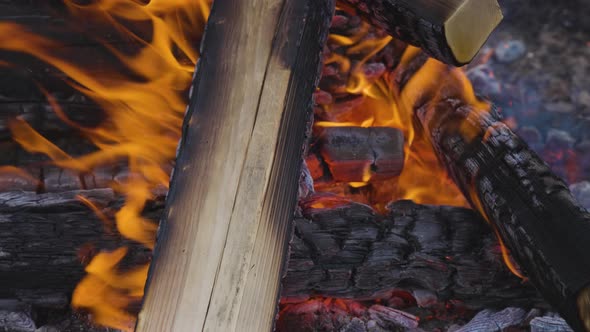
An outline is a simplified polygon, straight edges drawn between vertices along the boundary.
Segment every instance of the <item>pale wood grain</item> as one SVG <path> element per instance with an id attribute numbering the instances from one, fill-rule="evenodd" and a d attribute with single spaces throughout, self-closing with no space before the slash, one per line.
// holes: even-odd
<path id="1" fill-rule="evenodd" d="M 172 180 L 165 220 L 160 229 L 144 305 L 137 327 L 138 331 L 267 331 L 272 329 L 279 293 L 280 276 L 284 262 L 297 189 L 306 124 L 311 106 L 311 98 L 319 73 L 320 57 L 334 5 L 331 1 L 260 0 L 244 1 L 219 0 L 214 4 L 203 42 L 203 55 L 199 62 L 176 168 Z"/>

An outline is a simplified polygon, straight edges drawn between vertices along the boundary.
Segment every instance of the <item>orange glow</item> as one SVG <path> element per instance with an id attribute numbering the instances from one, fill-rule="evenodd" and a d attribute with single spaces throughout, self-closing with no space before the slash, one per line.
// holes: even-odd
<path id="1" fill-rule="evenodd" d="M 462 69 L 454 68 L 430 58 L 410 77 L 403 88 L 397 85 L 396 78 L 398 73 L 402 73 L 411 66 L 411 62 L 419 57 L 422 51 L 412 45 L 406 48 L 394 73 L 385 72 L 381 77 L 371 79 L 361 71 L 364 65 L 392 40 L 388 37 L 382 38 L 368 37 L 369 32 L 365 24 L 353 37 L 332 36 L 331 41 L 347 49 L 343 54 L 332 53 L 328 58 L 328 63 L 338 63 L 342 71 L 352 68 L 346 89 L 348 95 L 360 95 L 362 99 L 353 109 L 347 112 L 332 112 L 333 105 L 324 106 L 329 121 L 317 121 L 314 126 L 317 132 L 327 127 L 357 126 L 364 127 L 380 126 L 396 128 L 402 130 L 405 140 L 404 150 L 405 154 L 404 167 L 398 179 L 376 183 L 379 192 L 373 194 L 384 196 L 372 203 L 376 209 L 383 210 L 382 203 L 403 199 L 407 199 L 423 204 L 446 205 L 468 207 L 468 202 L 448 175 L 446 171 L 438 160 L 426 131 L 419 127 L 415 118 L 415 110 L 421 107 L 434 107 L 446 97 L 451 96 L 472 107 L 468 116 L 457 125 L 463 136 L 469 141 L 482 135 L 478 120 L 482 112 L 489 112 L 490 104 L 477 98 L 470 82 Z M 498 229 L 494 229 L 499 242 L 503 259 L 510 270 L 520 278 L 524 278 L 512 260 L 507 249 L 499 235 Z M 367 185 L 372 177 L 368 167 L 363 174 L 363 182 L 347 183 L 351 188 L 360 188 Z M 479 199 L 475 196 L 470 198 L 477 206 L 477 210 L 485 216 L 485 211 L 479 203 Z M 324 207 L 325 203 L 318 201 L 311 207 Z M 350 60 L 353 56 L 361 59 L 356 61 Z M 323 188 L 316 188 L 320 193 Z"/>
<path id="2" fill-rule="evenodd" d="M 132 331 L 135 324 L 135 317 L 124 310 L 128 305 L 141 300 L 149 266 L 145 265 L 123 273 L 117 272 L 117 266 L 127 253 L 127 248 L 120 248 L 112 252 L 102 252 L 95 256 L 85 270 L 88 274 L 79 284 L 72 296 L 72 302 L 75 306 L 90 310 L 93 319 L 96 323 L 113 327 L 125 331 Z"/>
<path id="3" fill-rule="evenodd" d="M 468 206 L 466 201 L 438 161 L 429 141 L 415 126 L 414 112 L 417 101 L 427 95 L 436 96 L 441 86 L 440 76 L 448 73 L 448 67 L 434 60 L 429 60 L 408 82 L 402 93 L 394 80 L 396 72 L 383 74 L 376 77 L 370 77 L 362 70 L 368 61 L 387 46 L 392 41 L 391 37 L 375 37 L 369 34 L 368 24 L 364 23 L 352 37 L 332 35 L 331 42 L 345 47 L 345 51 L 340 53 L 331 53 L 327 59 L 327 64 L 338 63 L 342 71 L 351 70 L 344 93 L 362 98 L 348 112 L 333 112 L 334 105 L 324 105 L 325 116 L 314 124 L 315 131 L 321 132 L 322 128 L 351 126 L 368 127 L 390 127 L 402 130 L 405 140 L 405 165 L 399 178 L 393 181 L 385 181 L 375 184 L 380 192 L 376 194 L 378 203 L 373 206 L 381 211 L 387 202 L 403 199 L 410 199 L 421 204 L 439 204 L 459 206 Z M 418 48 L 408 47 L 402 57 L 399 67 L 402 68 L 421 52 Z M 473 90 L 461 71 L 455 73 L 461 83 L 469 101 L 478 102 L 475 96 L 469 97 Z M 372 180 L 369 167 L 363 175 L 363 182 L 347 183 L 353 188 L 365 187 Z M 317 190 L 322 191 L 321 183 Z"/>
<path id="4" fill-rule="evenodd" d="M 7 51 L 29 54 L 63 72 L 69 85 L 95 102 L 105 114 L 105 120 L 96 127 L 84 127 L 69 119 L 52 96 L 40 87 L 57 116 L 65 123 L 75 128 L 96 147 L 96 151 L 83 155 L 71 156 L 41 135 L 23 120 L 17 119 L 9 123 L 14 140 L 29 152 L 43 154 L 50 158 L 54 165 L 77 172 L 90 173 L 99 166 L 125 162 L 129 170 L 128 175 L 112 183 L 112 188 L 125 197 L 125 204 L 114 216 L 114 222 L 89 200 L 82 197 L 77 198 L 94 211 L 106 225 L 114 224 L 121 235 L 150 249 L 154 247 L 156 223 L 141 216 L 142 210 L 156 188 L 167 188 L 187 102 L 187 93 L 199 53 L 199 44 L 209 12 L 210 0 L 99 0 L 84 4 L 71 0 L 63 0 L 69 12 L 65 22 L 71 22 L 70 30 L 79 31 L 78 26 L 86 26 L 89 20 L 95 28 L 87 37 L 102 45 L 105 53 L 120 62 L 116 64 L 101 64 L 100 73 L 86 63 L 68 54 L 68 48 L 60 42 L 31 32 L 24 26 L 11 23 L 0 23 L 0 48 Z M 95 256 L 86 268 L 87 276 L 78 285 L 72 299 L 73 306 L 88 310 L 98 324 L 125 330 L 133 329 L 135 317 L 126 310 L 130 303 L 141 299 L 148 269 L 148 264 L 123 272 L 117 269 L 128 248 L 120 248 L 112 252 L 102 252 Z M 132 53 L 102 39 L 99 27 L 116 32 L 128 47 L 136 47 Z M 24 177 L 25 173 L 12 169 L 0 169 Z M 1 65 L 15 67 L 14 63 Z"/>

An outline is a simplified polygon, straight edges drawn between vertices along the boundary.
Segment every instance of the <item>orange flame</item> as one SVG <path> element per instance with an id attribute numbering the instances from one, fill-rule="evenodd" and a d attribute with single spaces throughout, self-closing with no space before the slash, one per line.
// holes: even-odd
<path id="1" fill-rule="evenodd" d="M 88 35 L 104 48 L 105 52 L 119 61 L 118 66 L 101 67 L 100 75 L 90 66 L 72 59 L 61 42 L 31 32 L 24 26 L 11 23 L 0 23 L 0 48 L 9 51 L 30 54 L 61 71 L 67 76 L 67 83 L 100 106 L 107 120 L 93 128 L 83 127 L 68 118 L 51 95 L 41 88 L 59 118 L 76 129 L 97 147 L 96 151 L 81 156 L 71 156 L 41 135 L 23 120 L 15 120 L 9 124 L 14 140 L 29 152 L 43 154 L 49 157 L 55 165 L 78 172 L 91 172 L 98 166 L 125 160 L 130 171 L 127 177 L 112 183 L 112 188 L 126 198 L 125 204 L 115 215 L 117 229 L 121 235 L 150 249 L 154 246 L 156 223 L 144 218 L 141 214 L 147 201 L 154 197 L 153 189 L 168 187 L 171 162 L 174 158 L 187 102 L 186 97 L 196 62 L 199 57 L 198 48 L 210 7 L 210 0 L 98 0 L 84 5 L 71 0 L 64 0 L 71 23 L 67 28 L 74 30 L 91 20 L 94 26 L 116 31 L 120 37 L 127 41 L 126 46 L 137 46 L 133 52 L 125 51 L 94 35 Z M 86 268 L 87 276 L 77 286 L 72 299 L 73 306 L 88 309 L 98 324 L 125 330 L 132 330 L 135 316 L 127 311 L 129 304 L 142 298 L 148 268 L 148 264 L 123 272 L 116 268 L 128 251 L 124 247 L 111 252 L 102 252 L 95 256 Z M 106 224 L 108 217 L 87 199 L 80 197 L 81 201 L 92 209 Z M 137 26 L 149 27 L 138 32 Z"/>
<path id="2" fill-rule="evenodd" d="M 428 75 L 418 75 L 411 79 L 404 91 L 410 91 L 410 94 L 401 94 L 394 80 L 395 73 L 385 73 L 372 78 L 363 70 L 369 61 L 392 42 L 392 38 L 388 36 L 382 37 L 375 36 L 370 30 L 368 24 L 363 23 L 353 36 L 330 35 L 330 41 L 342 47 L 345 51 L 331 53 L 326 60 L 326 64 L 336 63 L 344 73 L 350 70 L 350 75 L 343 93 L 361 97 L 362 101 L 350 111 L 341 113 L 333 111 L 334 104 L 324 106 L 328 118 L 315 122 L 314 127 L 318 130 L 327 127 L 358 126 L 363 127 L 391 127 L 403 130 L 405 141 L 405 166 L 395 184 L 390 184 L 383 202 L 401 199 L 410 199 L 423 204 L 439 204 L 461 206 L 468 206 L 466 201 L 438 161 L 427 137 L 415 128 L 414 113 L 414 102 L 425 91 L 437 91 L 440 82 L 428 78 Z M 420 48 L 408 47 L 402 57 L 400 67 L 420 53 Z M 360 188 L 370 182 L 371 174 L 368 170 L 362 177 L 368 181 L 348 183 L 353 188 Z M 430 72 L 438 69 L 434 60 L 428 62 L 421 71 Z M 377 186 L 384 188 L 389 184 L 379 183 Z M 382 205 L 375 208 L 382 209 Z"/>
<path id="3" fill-rule="evenodd" d="M 364 100 L 350 112 L 338 113 L 332 112 L 333 105 L 325 105 L 325 112 L 332 121 L 319 121 L 315 123 L 315 128 L 320 130 L 325 127 L 350 126 L 370 127 L 374 126 L 398 128 L 403 131 L 405 140 L 405 163 L 401 174 L 393 188 L 385 188 L 389 196 L 387 202 L 400 199 L 407 199 L 423 204 L 430 204 L 460 206 L 468 207 L 467 200 L 449 177 L 446 171 L 438 160 L 427 133 L 420 129 L 414 116 L 416 108 L 425 102 L 433 105 L 452 90 L 462 102 L 473 106 L 468 118 L 458 124 L 463 135 L 468 139 L 473 139 L 481 134 L 481 128 L 472 124 L 478 122 L 473 120 L 481 115 L 477 112 L 487 112 L 491 109 L 489 104 L 477 98 L 469 80 L 461 69 L 450 67 L 430 57 L 411 77 L 402 89 L 397 84 L 395 78 L 397 73 L 408 69 L 409 64 L 421 54 L 421 50 L 412 46 L 407 47 L 395 72 L 384 74 L 377 78 L 371 78 L 362 71 L 364 65 L 391 42 L 391 37 L 372 37 L 365 23 L 355 35 L 350 37 L 334 35 L 330 37 L 331 42 L 346 48 L 345 54 L 333 53 L 327 59 L 326 64 L 337 63 L 344 72 L 350 69 L 351 73 L 345 91 L 350 95 L 360 95 Z M 503 259 L 509 270 L 520 278 L 524 278 L 512 260 L 498 230 L 493 228 L 499 241 Z M 365 170 L 362 183 L 347 183 L 354 188 L 362 187 L 370 181 L 371 176 L 370 171 Z M 471 197 L 480 213 L 485 216 L 485 211 L 477 198 Z M 356 62 L 350 59 L 352 55 L 361 59 Z M 323 206 L 322 201 L 314 203 Z M 382 182 L 378 186 L 387 187 Z M 378 209 L 383 208 L 377 204 Z"/>

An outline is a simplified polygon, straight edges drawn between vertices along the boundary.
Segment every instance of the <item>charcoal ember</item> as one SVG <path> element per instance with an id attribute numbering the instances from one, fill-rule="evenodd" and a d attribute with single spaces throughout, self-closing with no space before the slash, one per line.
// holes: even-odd
<path id="1" fill-rule="evenodd" d="M 394 128 L 380 127 L 365 128 L 359 127 L 331 127 L 324 128 L 321 138 L 320 151 L 329 168 L 334 180 L 340 182 L 367 182 L 373 179 L 381 180 L 391 178 L 399 175 L 403 167 L 404 154 L 403 147 L 404 141 L 402 132 Z"/>
<path id="2" fill-rule="evenodd" d="M 332 104 L 333 100 L 333 99 L 332 95 L 328 92 L 321 90 L 317 90 L 313 95 L 313 99 L 316 104 L 319 105 L 327 105 Z"/>
<path id="3" fill-rule="evenodd" d="M 367 327 L 365 323 L 365 322 L 358 318 L 353 318 L 350 322 L 343 327 L 340 332 L 365 332 L 367 331 Z"/>
<path id="4" fill-rule="evenodd" d="M 321 153 L 329 168 L 334 180 L 340 182 L 365 182 L 369 180 L 366 175 L 370 173 L 370 167 L 374 162 L 374 155 L 369 143 L 369 131 L 367 128 L 353 127 L 337 127 L 333 128 L 325 128 L 322 137 Z"/>
<path id="5" fill-rule="evenodd" d="M 499 332 L 503 331 L 509 327 L 517 326 L 522 324 L 526 315 L 526 311 L 520 308 L 507 308 L 498 312 L 487 309 L 479 313 L 468 323 L 455 332 L 490 332 L 495 331 Z"/>
<path id="6" fill-rule="evenodd" d="M 411 314 L 395 309 L 380 305 L 373 305 L 368 309 L 368 313 L 371 319 L 375 321 L 379 326 L 387 330 L 392 331 L 397 331 L 395 330 L 403 331 L 406 329 L 410 329 L 417 328 L 419 324 L 417 317 Z"/>
<path id="7" fill-rule="evenodd" d="M 401 172 L 403 168 L 404 158 L 404 140 L 403 133 L 398 129 L 382 127 L 372 127 L 371 130 L 369 142 L 375 157 L 374 163 L 372 169 L 374 174 L 372 178 L 382 180 L 392 178 L 398 176 Z"/>
<path id="8" fill-rule="evenodd" d="M 544 316 L 542 317 L 537 317 L 533 319 L 530 323 L 530 331 L 533 332 L 574 332 L 569 326 L 564 319 L 558 316 Z"/>
<path id="9" fill-rule="evenodd" d="M 35 323 L 31 317 L 29 313 L 22 311 L 10 311 L 0 310 L 0 330 L 4 331 L 19 332 L 34 332 L 36 329 Z"/>
<path id="10" fill-rule="evenodd" d="M 321 179 L 324 175 L 323 165 L 319 158 L 319 157 L 314 154 L 310 154 L 305 158 L 305 162 L 308 169 L 313 180 Z"/>
<path id="11" fill-rule="evenodd" d="M 590 210 L 590 182 L 586 181 L 581 182 L 570 185 L 570 189 L 574 197 L 582 206 L 588 210 Z"/>
<path id="12" fill-rule="evenodd" d="M 319 299 L 315 299 L 301 303 L 289 305 L 284 309 L 277 323 L 277 330 L 280 331 L 298 332 L 327 331 L 333 331 L 335 328 L 330 316 L 328 313 L 329 309 L 328 305 L 323 301 Z"/>
<path id="13" fill-rule="evenodd" d="M 360 96 L 356 96 L 352 97 L 348 96 L 346 98 L 342 98 L 336 99 L 334 103 L 330 105 L 329 111 L 319 117 L 329 121 L 338 121 L 340 117 L 346 116 L 350 116 L 364 101 L 364 97 Z"/>

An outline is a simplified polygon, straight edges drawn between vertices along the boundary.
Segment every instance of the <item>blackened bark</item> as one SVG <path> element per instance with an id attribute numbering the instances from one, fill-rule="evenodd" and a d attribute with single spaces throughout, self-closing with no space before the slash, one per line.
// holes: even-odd
<path id="1" fill-rule="evenodd" d="M 451 83 L 440 99 L 426 102 L 415 111 L 423 127 L 429 134 L 438 156 L 474 208 L 484 215 L 497 230 L 526 276 L 539 290 L 547 301 L 557 308 L 572 327 L 577 330 L 584 330 L 583 320 L 588 318 L 589 312 L 579 312 L 577 301 L 580 294 L 590 283 L 590 214 L 576 202 L 564 181 L 554 174 L 545 162 L 502 122 L 493 108 L 489 110 L 464 100 Z M 590 330 L 590 326 L 586 325 L 586 330 Z"/>
<path id="2" fill-rule="evenodd" d="M 476 309 L 488 306 L 521 305 L 527 306 L 543 302 L 532 287 L 525 285 L 504 267 L 496 239 L 483 220 L 472 210 L 460 208 L 418 205 L 409 201 L 400 201 L 389 206 L 390 212 L 387 216 L 380 216 L 368 206 L 356 203 L 343 203 L 339 206 L 327 208 L 313 208 L 324 200 L 313 198 L 303 205 L 302 216 L 295 220 L 295 235 L 291 245 L 291 255 L 287 274 L 283 284 L 283 297 L 287 299 L 311 296 L 323 296 L 353 299 L 387 298 L 394 289 L 425 290 L 435 294 L 440 301 L 459 300 Z"/>

